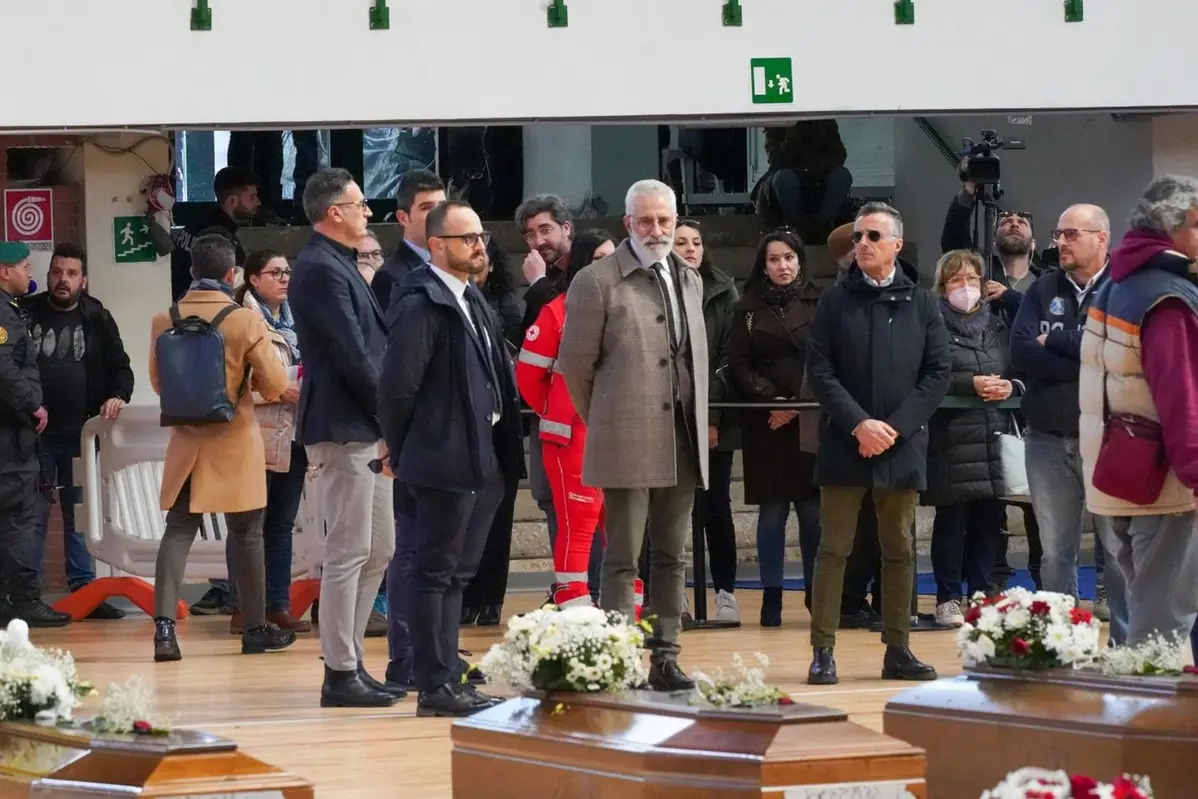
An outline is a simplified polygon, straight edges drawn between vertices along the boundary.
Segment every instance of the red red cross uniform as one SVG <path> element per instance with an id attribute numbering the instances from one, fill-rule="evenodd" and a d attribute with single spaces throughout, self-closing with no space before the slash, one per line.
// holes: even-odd
<path id="1" fill-rule="evenodd" d="M 545 471 L 551 488 L 558 526 L 553 553 L 555 573 L 554 603 L 562 607 L 590 602 L 588 571 L 592 542 L 603 513 L 602 490 L 582 484 L 582 470 L 587 432 L 586 425 L 576 411 L 563 378 L 554 368 L 560 345 L 565 316 L 565 295 L 559 295 L 543 307 L 534 324 L 528 330 L 516 362 L 516 382 L 522 397 L 539 417 L 539 433 Z M 636 608 L 638 621 L 643 600 L 643 584 L 636 580 Z"/>

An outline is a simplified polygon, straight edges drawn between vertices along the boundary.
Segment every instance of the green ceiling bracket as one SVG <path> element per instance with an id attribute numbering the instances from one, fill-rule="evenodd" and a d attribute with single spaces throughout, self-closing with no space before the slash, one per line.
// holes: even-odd
<path id="1" fill-rule="evenodd" d="M 913 0 L 895 0 L 895 25 L 913 25 L 915 22 L 915 10 Z"/>
<path id="2" fill-rule="evenodd" d="M 568 8 L 563 0 L 552 0 L 547 11 L 547 23 L 549 28 L 563 28 L 568 26 Z"/>
<path id="3" fill-rule="evenodd" d="M 208 0 L 196 0 L 196 5 L 191 9 L 190 16 L 190 27 L 192 31 L 210 31 L 212 24 L 212 16 Z"/>
<path id="4" fill-rule="evenodd" d="M 1066 23 L 1081 22 L 1084 20 L 1083 0 L 1064 0 L 1064 15 Z"/>
<path id="5" fill-rule="evenodd" d="M 740 0 L 729 0 L 723 5 L 722 14 L 723 25 L 727 27 L 739 27 L 743 26 L 742 8 L 740 4 Z"/>
<path id="6" fill-rule="evenodd" d="M 370 30 L 390 30 L 390 13 L 387 4 L 387 0 L 375 0 L 373 7 L 369 11 L 369 24 Z"/>

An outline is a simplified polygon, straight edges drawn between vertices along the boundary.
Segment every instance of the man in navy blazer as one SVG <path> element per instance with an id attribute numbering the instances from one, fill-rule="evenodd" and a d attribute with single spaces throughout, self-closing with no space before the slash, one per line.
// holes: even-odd
<path id="1" fill-rule="evenodd" d="M 312 491 L 325 525 L 326 545 L 321 584 L 320 638 L 325 670 L 321 706 L 379 707 L 394 704 L 406 692 L 373 679 L 363 667 L 363 638 L 378 586 L 396 546 L 391 481 L 369 468 L 372 460 L 385 457 L 377 406 L 379 372 L 387 339 L 383 313 L 370 287 L 358 271 L 355 246 L 365 234 L 371 213 L 360 188 L 346 169 L 324 169 L 309 178 L 303 194 L 304 211 L 313 224 L 313 235 L 295 259 L 288 297 L 304 362 L 298 411 L 300 435 L 308 455 Z"/>
<path id="2" fill-rule="evenodd" d="M 464 202 L 445 202 L 433 209 L 426 220 L 431 262 L 410 272 L 394 291 L 387 319 L 392 338 L 385 356 L 379 385 L 378 408 L 395 478 L 397 509 L 407 521 L 398 527 L 400 549 L 409 565 L 403 584 L 412 657 L 412 676 L 419 693 L 418 716 L 464 716 L 498 703 L 462 679 L 466 664 L 458 657 L 458 637 L 463 587 L 477 570 L 491 523 L 504 494 L 505 474 L 524 473 L 519 402 L 511 367 L 505 353 L 501 324 L 471 279 L 485 268 L 487 235 L 477 214 Z"/>

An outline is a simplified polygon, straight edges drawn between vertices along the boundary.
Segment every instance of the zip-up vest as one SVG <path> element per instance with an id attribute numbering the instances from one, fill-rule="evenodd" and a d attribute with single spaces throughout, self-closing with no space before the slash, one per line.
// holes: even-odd
<path id="1" fill-rule="evenodd" d="M 541 440 L 565 446 L 571 443 L 575 424 L 582 427 L 583 423 L 576 411 L 563 378 L 555 367 L 560 346 L 565 314 L 565 294 L 556 297 L 543 307 L 535 322 L 528 330 L 516 361 L 516 382 L 522 397 L 539 417 L 539 436 Z"/>
<path id="2" fill-rule="evenodd" d="M 1088 310 L 1082 338 L 1079 398 L 1080 413 L 1079 444 L 1083 462 L 1087 508 L 1093 513 L 1104 516 L 1139 516 L 1183 513 L 1194 509 L 1194 495 L 1170 470 L 1158 501 L 1150 506 L 1139 505 L 1107 495 L 1093 486 L 1093 475 L 1105 428 L 1104 403 L 1104 383 L 1108 413 L 1133 414 L 1159 423 L 1160 418 L 1143 371 L 1140 331 L 1146 314 L 1163 300 L 1173 297 L 1184 301 L 1198 314 L 1198 286 L 1185 277 L 1163 269 L 1147 268 L 1120 282 L 1109 281 L 1099 292 Z"/>

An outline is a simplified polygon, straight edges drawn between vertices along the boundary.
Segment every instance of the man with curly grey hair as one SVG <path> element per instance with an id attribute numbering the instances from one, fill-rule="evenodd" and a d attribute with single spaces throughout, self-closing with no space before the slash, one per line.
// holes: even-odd
<path id="1" fill-rule="evenodd" d="M 1112 519 L 1112 525 L 1099 527 L 1108 551 L 1126 581 L 1127 645 L 1141 644 L 1154 633 L 1185 636 L 1192 630 L 1198 608 L 1198 538 L 1195 534 L 1194 494 L 1198 485 L 1198 369 L 1198 179 L 1165 175 L 1152 181 L 1131 213 L 1130 230 L 1110 256 L 1110 280 L 1098 293 L 1088 311 L 1081 343 L 1080 438 L 1088 510 Z"/>

